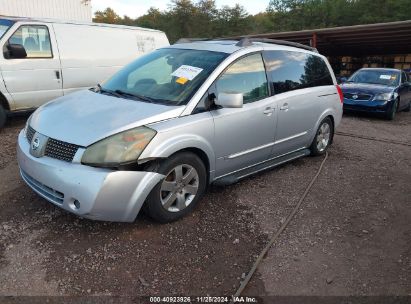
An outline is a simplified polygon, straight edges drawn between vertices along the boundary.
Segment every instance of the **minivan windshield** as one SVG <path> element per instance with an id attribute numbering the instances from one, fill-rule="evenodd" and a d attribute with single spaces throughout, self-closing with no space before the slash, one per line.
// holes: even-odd
<path id="1" fill-rule="evenodd" d="M 391 70 L 370 70 L 364 69 L 360 70 L 350 77 L 347 82 L 360 83 L 372 84 L 376 84 L 388 86 L 396 86 L 399 84 L 400 74 L 399 72 Z"/>
<path id="2" fill-rule="evenodd" d="M 139 58 L 125 67 L 108 80 L 102 84 L 97 92 L 108 93 L 126 98 L 135 99 L 148 102 L 159 103 L 169 105 L 182 105 L 186 104 L 211 73 L 228 55 L 224 53 L 199 50 L 165 48 L 157 50 Z"/>
<path id="3" fill-rule="evenodd" d="M 14 23 L 15 22 L 7 19 L 0 19 L 0 37 L 1 39 L 8 30 Z"/>

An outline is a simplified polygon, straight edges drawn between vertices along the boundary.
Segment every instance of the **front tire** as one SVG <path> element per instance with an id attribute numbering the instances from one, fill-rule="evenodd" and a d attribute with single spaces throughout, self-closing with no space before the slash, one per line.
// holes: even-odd
<path id="1" fill-rule="evenodd" d="M 7 120 L 7 116 L 6 112 L 2 106 L 0 104 L 0 129 L 4 126 Z"/>
<path id="2" fill-rule="evenodd" d="M 386 115 L 386 119 L 389 120 L 394 120 L 395 117 L 398 109 L 399 104 L 399 100 L 397 98 L 394 103 L 390 110 Z"/>
<path id="3" fill-rule="evenodd" d="M 174 155 L 162 162 L 155 171 L 166 176 L 165 178 L 156 185 L 148 196 L 144 207 L 147 214 L 153 219 L 162 223 L 172 222 L 181 218 L 192 211 L 198 203 L 205 191 L 207 180 L 207 173 L 205 165 L 199 157 L 192 153 L 188 152 L 182 152 Z"/>
<path id="4" fill-rule="evenodd" d="M 311 155 L 315 156 L 322 155 L 325 153 L 329 146 L 332 140 L 334 133 L 334 129 L 332 121 L 329 117 L 326 117 L 320 124 L 313 141 L 310 147 Z"/>

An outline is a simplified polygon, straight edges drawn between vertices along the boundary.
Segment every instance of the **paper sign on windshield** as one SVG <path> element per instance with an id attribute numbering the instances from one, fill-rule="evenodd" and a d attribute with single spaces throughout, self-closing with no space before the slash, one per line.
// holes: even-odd
<path id="1" fill-rule="evenodd" d="M 178 78 L 183 78 L 187 79 L 191 81 L 192 80 L 199 74 L 200 74 L 203 69 L 191 66 L 185 65 L 183 65 L 181 66 L 171 74 L 171 76 L 180 77 Z"/>
<path id="2" fill-rule="evenodd" d="M 391 79 L 392 75 L 380 75 L 380 79 L 384 79 L 389 80 Z"/>

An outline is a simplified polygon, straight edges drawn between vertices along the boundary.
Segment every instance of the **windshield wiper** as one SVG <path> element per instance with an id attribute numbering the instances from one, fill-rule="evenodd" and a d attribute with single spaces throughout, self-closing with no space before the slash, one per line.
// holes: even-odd
<path id="1" fill-rule="evenodd" d="M 114 91 L 103 88 L 100 84 L 97 84 L 98 90 L 98 92 L 101 92 L 102 94 L 106 94 L 114 96 L 120 98 L 130 98 L 134 100 L 143 101 L 151 103 L 157 103 L 157 100 L 154 99 L 149 97 L 137 94 L 131 93 L 126 92 L 118 89 Z"/>
<path id="2" fill-rule="evenodd" d="M 105 89 L 99 84 L 97 84 L 98 89 L 98 93 L 99 92 L 103 94 L 106 94 L 114 96 L 120 98 L 122 97 L 122 95 L 110 90 Z"/>
<path id="3" fill-rule="evenodd" d="M 365 82 L 368 84 L 382 85 L 386 86 L 387 84 L 380 83 L 374 82 Z"/>
<path id="4" fill-rule="evenodd" d="M 131 97 L 134 99 L 140 100 L 151 103 L 155 103 L 157 101 L 151 98 L 146 96 L 133 93 L 123 92 L 125 91 L 120 90 L 116 90 L 113 92 L 122 96 L 126 96 Z"/>

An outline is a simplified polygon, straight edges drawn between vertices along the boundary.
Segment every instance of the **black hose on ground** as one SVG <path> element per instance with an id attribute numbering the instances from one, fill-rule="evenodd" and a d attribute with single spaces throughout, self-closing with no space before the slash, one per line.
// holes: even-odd
<path id="1" fill-rule="evenodd" d="M 305 190 L 303 194 L 300 198 L 297 204 L 292 211 L 288 216 L 283 224 L 271 238 L 269 242 L 263 249 L 254 263 L 251 269 L 241 283 L 239 287 L 233 297 L 239 297 L 248 284 L 259 265 L 271 247 L 288 225 L 291 221 L 297 212 L 300 208 L 304 200 L 308 194 L 314 183 L 317 179 L 320 174 L 325 163 L 328 157 L 328 152 L 326 152 L 323 160 L 317 172 Z"/>
<path id="2" fill-rule="evenodd" d="M 364 139 L 368 140 L 381 142 L 394 144 L 407 146 L 411 146 L 411 143 L 399 141 L 384 139 L 382 139 L 374 137 L 359 135 L 354 134 L 350 133 L 342 132 L 335 132 L 336 136 L 337 135 L 355 138 Z"/>

